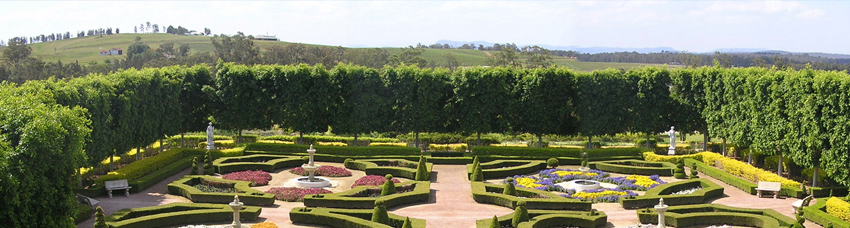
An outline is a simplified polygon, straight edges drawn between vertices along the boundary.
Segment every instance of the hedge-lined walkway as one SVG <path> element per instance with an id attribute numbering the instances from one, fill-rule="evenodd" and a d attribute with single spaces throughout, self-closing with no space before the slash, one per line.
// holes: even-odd
<path id="1" fill-rule="evenodd" d="M 478 204 L 472 199 L 470 184 L 466 176 L 466 165 L 434 165 L 431 180 L 432 197 L 428 203 L 392 208 L 388 210 L 395 214 L 423 219 L 427 220 L 427 227 L 442 227 L 475 228 L 475 220 L 492 218 L 493 215 L 501 216 L 513 212 L 512 209 L 494 205 Z M 161 205 L 176 202 L 190 202 L 185 198 L 167 194 L 167 184 L 189 173 L 188 169 L 139 193 L 131 194 L 129 198 L 117 193 L 113 198 L 103 197 L 96 198 L 107 215 L 124 208 L 134 208 Z M 773 209 L 787 216 L 794 218 L 790 205 L 797 198 L 788 198 L 776 199 L 766 197 L 758 198 L 743 191 L 713 178 L 703 175 L 699 175 L 718 184 L 724 188 L 724 197 L 715 199 L 708 203 L 746 208 Z M 299 202 L 290 202 L 276 201 L 274 205 L 265 208 L 256 223 L 264 221 L 275 222 L 280 228 L 291 227 L 324 227 L 304 224 L 293 224 L 289 219 L 289 212 L 292 208 L 304 206 Z M 593 208 L 603 211 L 608 215 L 608 227 L 624 227 L 638 223 L 637 216 L 635 210 L 626 210 L 616 203 L 593 204 Z M 94 217 L 79 224 L 77 228 L 93 228 Z M 280 186 L 287 178 L 281 178 L 273 180 L 270 186 Z M 808 220 L 805 225 L 808 228 L 823 228 Z M 355 176 L 363 176 L 362 171 L 352 170 Z M 282 170 L 280 176 L 289 176 L 288 171 Z M 321 164 L 328 165 L 341 166 L 337 163 Z M 351 183 L 340 183 L 347 186 Z"/>

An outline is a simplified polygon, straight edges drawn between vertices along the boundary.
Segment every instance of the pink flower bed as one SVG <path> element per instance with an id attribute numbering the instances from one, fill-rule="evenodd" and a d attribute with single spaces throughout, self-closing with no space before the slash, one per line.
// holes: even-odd
<path id="1" fill-rule="evenodd" d="M 292 202 L 303 202 L 304 195 L 321 194 L 332 193 L 331 191 L 321 188 L 306 188 L 284 187 L 280 187 L 276 188 L 272 188 L 265 193 L 270 193 L 275 195 L 275 199 L 283 201 Z"/>
<path id="2" fill-rule="evenodd" d="M 258 171 L 246 171 L 234 172 L 226 174 L 222 176 L 223 179 L 234 180 L 249 181 L 251 182 L 250 186 L 263 186 L 268 184 L 272 177 L 268 172 L 262 171 L 256 170 Z"/>
<path id="3" fill-rule="evenodd" d="M 345 177 L 352 176 L 351 172 L 345 168 L 332 166 L 320 166 L 314 174 L 315 176 L 336 177 Z M 295 167 L 297 168 L 290 169 L 290 173 L 305 176 L 310 175 L 307 171 L 300 167 Z"/>
<path id="4" fill-rule="evenodd" d="M 369 175 L 362 177 L 355 181 L 353 185 L 351 187 L 353 188 L 357 186 L 374 186 L 383 185 L 386 180 L 385 176 L 377 175 Z M 400 180 L 396 179 L 397 178 L 392 178 L 393 183 L 400 183 Z"/>

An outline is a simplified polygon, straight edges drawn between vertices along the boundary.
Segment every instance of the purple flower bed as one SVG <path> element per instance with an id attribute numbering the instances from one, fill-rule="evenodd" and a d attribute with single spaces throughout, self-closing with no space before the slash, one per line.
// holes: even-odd
<path id="1" fill-rule="evenodd" d="M 256 170 L 258 171 L 248 171 L 234 172 L 226 174 L 222 176 L 223 179 L 232 180 L 249 181 L 251 182 L 250 186 L 263 186 L 268 184 L 272 177 L 268 172 L 262 171 Z"/>
<path id="2" fill-rule="evenodd" d="M 351 187 L 353 188 L 357 186 L 376 186 L 384 184 L 386 180 L 385 176 L 375 175 L 369 175 L 360 178 L 354 182 L 354 183 Z M 397 178 L 392 178 L 393 183 L 400 183 L 400 180 L 396 179 Z"/>
<path id="3" fill-rule="evenodd" d="M 314 173 L 315 176 L 336 177 L 345 177 L 352 176 L 351 172 L 345 168 L 332 166 L 320 166 Z M 297 175 L 306 176 L 310 174 L 304 169 L 300 167 L 297 167 L 289 170 L 289 172 Z"/>
<path id="4" fill-rule="evenodd" d="M 272 188 L 265 193 L 270 193 L 275 195 L 275 199 L 288 202 L 302 202 L 305 195 L 319 194 L 323 194 L 332 193 L 331 191 L 321 188 L 306 188 L 284 187 L 280 187 L 276 188 Z"/>
<path id="5" fill-rule="evenodd" d="M 642 181 L 643 185 L 635 183 L 639 182 L 635 178 L 621 177 L 610 177 L 610 174 L 599 170 L 590 170 L 584 173 L 576 172 L 578 170 L 552 169 L 540 171 L 537 176 L 522 176 L 518 175 L 513 177 L 516 180 L 523 180 L 521 184 L 516 185 L 520 187 L 532 187 L 539 190 L 563 192 L 562 196 L 566 197 L 595 202 L 617 202 L 622 197 L 627 197 L 638 196 L 631 190 L 641 191 L 645 191 L 667 182 L 662 181 L 658 175 L 653 175 L 648 177 L 633 175 Z M 590 190 L 583 192 L 577 192 L 573 190 L 568 190 L 556 184 L 577 179 L 585 179 L 618 185 L 613 189 L 606 189 Z M 652 181 L 658 182 L 656 184 L 648 184 Z"/>

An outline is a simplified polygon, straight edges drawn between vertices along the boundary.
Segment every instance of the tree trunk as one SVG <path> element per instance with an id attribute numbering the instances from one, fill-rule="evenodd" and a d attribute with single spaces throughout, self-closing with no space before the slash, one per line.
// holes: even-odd
<path id="1" fill-rule="evenodd" d="M 354 134 L 354 137 L 353 146 L 357 146 L 359 145 L 358 142 L 358 134 Z"/>
<path id="2" fill-rule="evenodd" d="M 163 147 L 163 139 L 162 137 L 159 141 L 159 147 L 160 145 L 159 152 L 160 153 L 162 153 L 164 148 Z"/>
<path id="3" fill-rule="evenodd" d="M 113 159 L 115 152 L 114 148 L 112 152 L 110 155 L 109 159 L 110 167 L 110 171 L 113 171 L 114 169 Z"/>
<path id="4" fill-rule="evenodd" d="M 181 136 L 180 143 L 181 141 L 181 146 L 179 147 L 184 148 L 185 148 L 184 139 L 184 133 L 181 133 L 180 136 Z"/>
<path id="5" fill-rule="evenodd" d="M 588 136 L 588 140 L 587 149 L 593 149 L 592 138 L 592 136 Z"/>
<path id="6" fill-rule="evenodd" d="M 748 153 L 748 159 L 747 163 L 751 165 L 752 165 L 752 154 L 753 152 L 751 148 Z"/>
<path id="7" fill-rule="evenodd" d="M 477 132 L 476 146 L 481 146 L 481 139 L 480 134 L 481 136 L 480 132 Z"/>
<path id="8" fill-rule="evenodd" d="M 813 172 L 812 187 L 818 187 L 818 184 L 817 179 L 818 181 L 819 164 L 816 164 L 813 169 Z"/>
<path id="9" fill-rule="evenodd" d="M 647 133 L 646 136 L 646 140 L 645 144 L 646 148 L 650 149 L 654 149 L 650 147 L 650 134 L 652 133 Z"/>
<path id="10" fill-rule="evenodd" d="M 136 152 L 136 161 L 140 160 L 141 159 L 141 155 L 140 157 L 141 152 L 139 147 L 137 147 L 136 150 L 137 154 Z"/>
<path id="11" fill-rule="evenodd" d="M 82 187 L 82 177 L 81 175 L 80 168 L 76 168 L 75 170 L 77 175 L 77 187 Z"/>
<path id="12" fill-rule="evenodd" d="M 702 147 L 703 151 L 707 151 L 707 144 L 709 143 L 710 139 L 710 138 L 707 131 L 704 134 L 703 149 Z"/>
<path id="13" fill-rule="evenodd" d="M 242 139 L 242 131 L 240 128 L 238 131 L 238 135 L 237 144 L 241 143 Z"/>
<path id="14" fill-rule="evenodd" d="M 416 148 L 420 148 L 419 135 L 419 133 L 418 132 L 414 132 L 415 141 L 414 144 Z"/>
<path id="15" fill-rule="evenodd" d="M 723 137 L 722 140 L 722 154 L 725 158 L 727 156 L 726 141 L 726 137 Z"/>
<path id="16" fill-rule="evenodd" d="M 778 156 L 778 162 L 777 166 L 778 166 L 777 170 L 777 174 L 781 177 L 782 177 L 783 163 L 783 158 L 781 154 L 781 152 Z"/>
<path id="17" fill-rule="evenodd" d="M 542 135 L 540 134 L 536 135 L 538 136 L 538 148 L 543 148 L 542 143 Z"/>
<path id="18" fill-rule="evenodd" d="M 303 133 L 299 131 L 299 136 L 298 143 L 296 143 L 300 145 L 303 144 Z"/>

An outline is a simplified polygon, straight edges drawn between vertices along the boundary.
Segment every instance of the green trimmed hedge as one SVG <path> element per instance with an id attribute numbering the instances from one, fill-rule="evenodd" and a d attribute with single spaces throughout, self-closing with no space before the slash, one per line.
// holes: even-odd
<path id="1" fill-rule="evenodd" d="M 464 157 L 466 153 L 462 152 L 431 152 L 429 153 L 431 157 Z"/>
<path id="2" fill-rule="evenodd" d="M 767 228 L 786 227 L 796 223 L 796 220 L 770 209 L 754 209 L 733 207 L 716 204 L 698 204 L 696 205 L 690 205 L 670 206 L 665 213 L 665 222 L 669 225 L 677 227 L 683 227 L 697 225 L 711 225 L 722 224 L 744 226 L 751 226 Z M 637 211 L 638 217 L 641 223 L 652 223 L 657 222 L 658 215 L 655 209 L 643 209 Z"/>
<path id="3" fill-rule="evenodd" d="M 129 186 L 131 186 L 130 192 L 136 193 L 144 190 L 158 183 L 163 180 L 175 175 L 188 168 L 191 168 L 193 159 L 189 157 L 169 165 L 162 168 L 154 172 L 140 178 L 134 181 L 129 182 Z"/>
<path id="4" fill-rule="evenodd" d="M 264 206 L 271 205 L 275 202 L 274 194 L 269 194 L 253 189 L 249 186 L 250 182 L 246 181 L 228 180 L 202 175 L 187 175 L 182 178 L 175 181 L 167 185 L 168 193 L 174 195 L 182 196 L 187 198 L 193 202 L 200 203 L 228 203 L 233 201 L 233 196 L 238 194 L 240 201 L 248 205 Z M 200 183 L 202 179 L 210 181 L 229 183 L 234 184 L 234 188 L 243 193 L 214 193 L 204 192 L 192 186 Z"/>
<path id="5" fill-rule="evenodd" d="M 181 225 L 232 221 L 233 217 L 233 210 L 226 204 L 174 203 L 159 206 L 127 209 L 123 209 L 116 212 L 106 218 L 107 226 L 114 228 L 139 228 L 162 227 Z M 246 221 L 252 221 L 257 219 L 261 212 L 262 207 L 248 206 L 244 206 L 240 212 L 240 219 Z"/>
<path id="6" fill-rule="evenodd" d="M 757 184 L 730 174 L 725 171 L 715 168 L 704 163 L 690 158 L 685 159 L 686 166 L 691 167 L 695 167 L 692 165 L 696 165 L 698 171 L 702 172 L 707 175 L 740 189 L 753 195 L 757 194 L 756 187 L 757 189 Z M 791 188 L 782 186 L 780 194 L 796 198 L 801 198 L 806 197 L 801 189 Z"/>
<path id="7" fill-rule="evenodd" d="M 809 189 L 814 196 L 815 197 L 826 197 L 830 196 L 830 192 L 832 191 L 833 196 L 844 196 L 848 195 L 848 187 L 811 187 Z"/>
<path id="8" fill-rule="evenodd" d="M 546 162 L 541 160 L 534 160 L 530 161 L 526 160 L 498 160 L 496 161 L 480 163 L 481 168 L 485 179 L 495 179 L 508 177 L 518 175 L 523 175 L 540 171 L 541 170 L 546 169 Z M 471 177 L 473 170 L 472 164 L 468 164 L 467 167 L 468 178 Z"/>
<path id="9" fill-rule="evenodd" d="M 815 203 L 807 207 L 803 207 L 803 217 L 822 226 L 826 226 L 828 224 L 832 224 L 834 228 L 850 228 L 850 222 L 844 221 L 831 215 L 826 212 L 826 202 L 829 197 L 823 198 L 817 198 Z"/>
<path id="10" fill-rule="evenodd" d="M 158 155 L 140 160 L 127 165 L 111 172 L 95 180 L 96 184 L 102 186 L 104 181 L 125 179 L 130 182 L 156 172 L 185 158 L 190 158 L 194 156 L 202 156 L 207 150 L 178 148 L 159 153 Z M 234 148 L 236 149 L 222 150 L 210 150 L 212 157 L 215 158 L 229 156 L 238 156 L 242 154 L 244 149 L 242 148 Z M 142 191 L 140 189 L 136 191 Z"/>
<path id="11" fill-rule="evenodd" d="M 648 151 L 646 148 L 620 148 L 598 149 L 583 149 L 561 148 L 535 148 L 513 147 L 499 147 L 485 146 L 483 147 L 472 147 L 472 155 L 492 155 L 513 156 L 536 157 L 546 157 L 547 159 L 550 157 L 571 157 L 578 158 L 582 157 L 582 152 L 587 152 L 587 158 L 593 158 L 619 156 L 634 156 L 641 157 L 643 152 Z"/>
<path id="12" fill-rule="evenodd" d="M 648 190 L 644 195 L 631 198 L 621 198 L 620 203 L 625 209 L 642 208 L 650 207 L 657 204 L 660 198 L 664 199 L 665 204 L 672 206 L 676 205 L 701 204 L 710 198 L 722 196 L 725 189 L 709 180 L 703 179 L 694 179 L 664 184 Z M 690 194 L 680 195 L 670 195 L 671 193 L 683 190 L 691 189 L 697 187 L 703 188 Z"/>
<path id="13" fill-rule="evenodd" d="M 364 156 L 387 155 L 420 155 L 420 149 L 408 147 L 395 147 L 391 146 L 379 147 L 351 147 L 329 146 L 319 146 L 317 145 L 313 147 L 316 149 L 316 154 L 341 155 L 350 155 L 354 154 Z M 245 150 L 256 151 L 263 151 L 279 153 L 306 153 L 306 150 L 311 146 L 307 145 L 288 144 L 268 143 L 249 143 Z"/>
<path id="14" fill-rule="evenodd" d="M 381 166 L 381 164 L 390 162 L 391 161 L 402 161 L 406 163 L 410 163 L 414 165 L 418 165 L 417 162 L 401 159 L 367 159 L 363 160 L 357 160 L 349 162 L 345 164 L 346 168 L 365 171 L 366 175 L 383 175 L 390 174 L 396 177 L 401 177 L 409 179 L 415 179 L 417 168 L 411 168 L 388 166 Z M 428 172 L 432 172 L 433 163 L 427 162 L 426 164 Z"/>
<path id="15" fill-rule="evenodd" d="M 519 223 L 517 228 L 537 228 L 560 227 L 579 227 L 588 228 L 605 227 L 607 223 L 607 216 L 604 212 L 598 211 L 593 215 L 586 211 L 564 211 L 542 210 L 528 210 L 530 221 Z M 498 217 L 497 218 L 501 227 L 511 225 L 512 213 L 506 215 Z M 476 220 L 476 227 L 481 228 L 487 228 L 491 226 L 492 218 L 487 219 Z"/>
<path id="16" fill-rule="evenodd" d="M 245 156 L 222 158 L 216 159 L 212 164 L 217 173 L 227 173 L 239 171 L 254 170 L 262 170 L 268 172 L 273 172 L 280 169 L 295 167 L 299 167 L 309 161 L 305 158 L 300 156 L 270 155 L 249 155 Z"/>
<path id="17" fill-rule="evenodd" d="M 322 225 L 339 228 L 387 228 L 400 227 L 406 218 L 392 213 L 388 213 L 392 226 L 378 223 L 370 221 L 373 211 L 372 209 L 348 209 L 326 208 L 317 208 L 295 207 L 290 212 L 290 220 L 296 224 L 307 224 Z M 410 218 L 413 228 L 424 228 L 426 223 L 423 219 Z"/>
<path id="18" fill-rule="evenodd" d="M 430 196 L 430 182 L 426 181 L 408 181 L 395 184 L 396 190 L 405 185 L 415 184 L 414 190 L 410 192 L 391 194 L 391 195 L 376 197 L 354 197 L 350 196 L 364 191 L 368 189 L 380 189 L 380 186 L 358 186 L 350 190 L 336 193 L 328 194 L 313 195 L 304 197 L 304 205 L 308 207 L 346 208 L 351 209 L 369 209 L 374 208 L 375 201 L 383 201 L 386 208 L 403 205 L 418 203 L 423 203 L 428 201 Z"/>
<path id="19" fill-rule="evenodd" d="M 477 203 L 492 204 L 512 208 L 516 207 L 518 201 L 526 201 L 526 208 L 531 209 L 564 210 L 572 210 L 587 211 L 591 210 L 592 203 L 588 201 L 582 201 L 575 199 L 567 198 L 554 193 L 535 189 L 521 188 L 517 188 L 517 194 L 526 198 L 502 194 L 504 186 L 495 184 L 491 184 L 480 182 L 471 182 L 471 187 L 473 198 Z M 536 195 L 547 197 L 543 198 L 526 197 Z"/>
<path id="20" fill-rule="evenodd" d="M 638 160 L 616 160 L 614 161 L 601 161 L 589 163 L 590 168 L 609 172 L 625 174 L 651 175 L 668 176 L 672 176 L 677 165 L 666 162 L 649 162 Z"/>
<path id="21" fill-rule="evenodd" d="M 325 136 L 303 135 L 303 142 L 306 144 L 316 144 L 316 142 L 333 142 L 350 143 L 354 141 L 354 137 L 334 136 Z M 282 141 L 297 142 L 300 136 L 278 135 L 273 136 L 260 137 L 261 140 L 273 140 Z M 400 140 L 393 138 L 384 138 L 362 137 L 358 137 L 358 142 L 362 141 L 377 142 L 387 143 L 388 142 L 400 142 Z"/>

